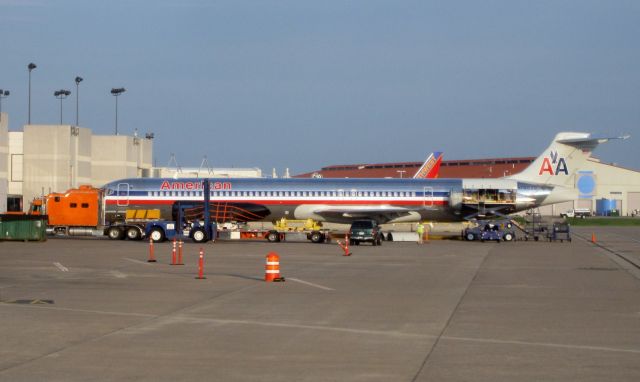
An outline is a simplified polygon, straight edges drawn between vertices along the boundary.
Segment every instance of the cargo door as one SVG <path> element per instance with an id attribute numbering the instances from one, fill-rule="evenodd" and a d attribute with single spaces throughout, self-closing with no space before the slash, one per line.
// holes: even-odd
<path id="1" fill-rule="evenodd" d="M 130 185 L 127 183 L 119 183 L 117 186 L 117 206 L 129 206 Z"/>
<path id="2" fill-rule="evenodd" d="M 423 187 L 423 207 L 430 210 L 434 208 L 434 202 L 433 198 L 434 196 L 434 192 L 432 187 Z"/>

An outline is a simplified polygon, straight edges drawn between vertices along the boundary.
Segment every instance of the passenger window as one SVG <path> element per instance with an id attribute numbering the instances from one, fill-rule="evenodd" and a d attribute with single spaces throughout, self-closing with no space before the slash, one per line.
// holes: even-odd
<path id="1" fill-rule="evenodd" d="M 56 196 L 54 199 L 55 202 L 60 202 L 60 197 Z"/>
<path id="2" fill-rule="evenodd" d="M 87 203 L 82 203 L 81 206 L 81 208 L 88 208 L 89 206 L 89 204 Z"/>
<path id="3" fill-rule="evenodd" d="M 70 208 L 77 208 L 77 203 L 70 203 Z"/>

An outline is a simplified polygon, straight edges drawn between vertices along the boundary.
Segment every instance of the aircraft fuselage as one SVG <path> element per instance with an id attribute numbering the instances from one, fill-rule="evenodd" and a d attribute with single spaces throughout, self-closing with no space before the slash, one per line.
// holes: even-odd
<path id="1" fill-rule="evenodd" d="M 416 179 L 275 179 L 261 178 L 231 179 L 208 179 L 211 186 L 210 204 L 212 218 L 219 222 L 232 221 L 273 221 L 283 218 L 348 223 L 354 220 L 370 218 L 382 223 L 426 221 L 459 221 L 482 210 L 512 213 L 541 205 L 553 191 L 553 187 L 519 182 L 514 180 Z M 128 209 L 160 209 L 163 219 L 174 218 L 176 202 L 191 203 L 197 211 L 197 205 L 203 201 L 203 179 L 134 178 L 115 181 L 105 185 L 105 217 L 108 222 L 118 219 Z"/>

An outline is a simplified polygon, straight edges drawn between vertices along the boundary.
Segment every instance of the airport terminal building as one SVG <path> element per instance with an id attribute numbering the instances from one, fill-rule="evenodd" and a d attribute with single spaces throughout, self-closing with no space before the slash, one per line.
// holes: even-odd
<path id="1" fill-rule="evenodd" d="M 29 202 L 34 198 L 52 192 L 62 192 L 83 184 L 90 184 L 98 187 L 112 180 L 130 177 L 141 177 L 152 168 L 153 143 L 151 139 L 121 135 L 94 135 L 89 128 L 67 125 L 25 125 L 22 131 L 8 131 L 8 113 L 2 113 L 2 122 L 0 126 L 0 191 L 0 211 L 21 211 L 29 207 Z"/>
<path id="2" fill-rule="evenodd" d="M 174 167 L 153 167 L 153 136 L 144 137 L 123 135 L 95 135 L 90 128 L 68 125 L 24 125 L 22 131 L 9 131 L 9 117 L 7 113 L 1 113 L 0 120 L 0 213 L 25 211 L 34 198 L 53 192 L 61 192 L 87 184 L 98 187 L 118 179 L 153 177 L 182 178 L 189 177 L 262 177 L 260 168 L 182 168 L 176 164 Z"/>

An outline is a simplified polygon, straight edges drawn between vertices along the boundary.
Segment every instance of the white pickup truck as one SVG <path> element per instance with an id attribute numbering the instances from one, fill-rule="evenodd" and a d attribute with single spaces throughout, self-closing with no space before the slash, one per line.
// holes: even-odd
<path id="1" fill-rule="evenodd" d="M 593 214 L 591 210 L 587 208 L 578 208 L 576 209 L 571 209 L 564 213 L 561 213 L 560 216 L 564 218 L 584 218 L 593 216 Z"/>

